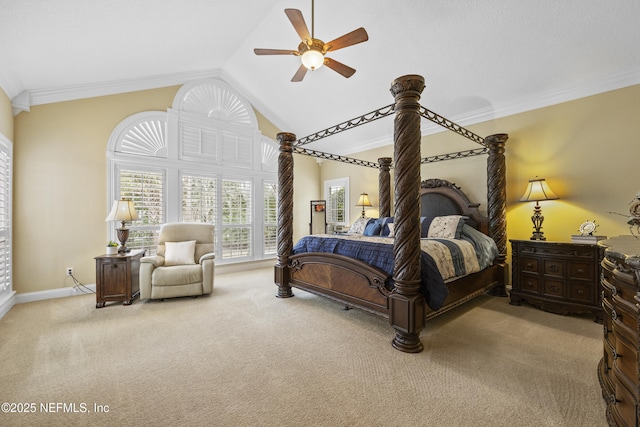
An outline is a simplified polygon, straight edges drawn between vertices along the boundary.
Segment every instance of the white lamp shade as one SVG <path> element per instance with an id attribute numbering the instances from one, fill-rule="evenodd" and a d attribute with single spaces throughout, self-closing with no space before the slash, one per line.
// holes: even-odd
<path id="1" fill-rule="evenodd" d="M 113 204 L 110 212 L 105 221 L 131 221 L 139 219 L 139 217 L 135 209 L 133 201 L 127 200 L 116 200 Z"/>
<path id="2" fill-rule="evenodd" d="M 358 202 L 357 200 L 356 206 L 369 207 L 373 206 L 372 205 L 370 201 L 367 193 L 362 193 L 359 197 Z"/>
<path id="3" fill-rule="evenodd" d="M 529 180 L 528 186 L 520 201 L 533 201 L 554 200 L 558 198 L 549 187 L 544 178 L 538 179 Z"/>
<path id="4" fill-rule="evenodd" d="M 313 70 L 320 68 L 324 63 L 324 55 L 320 51 L 313 49 L 309 49 L 302 54 L 301 57 L 302 64 L 308 69 Z"/>

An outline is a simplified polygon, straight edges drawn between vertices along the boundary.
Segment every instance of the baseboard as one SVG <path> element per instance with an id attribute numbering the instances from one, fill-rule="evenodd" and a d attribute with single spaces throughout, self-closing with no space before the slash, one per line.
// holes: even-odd
<path id="1" fill-rule="evenodd" d="M 7 313 L 9 312 L 11 308 L 15 305 L 16 301 L 15 300 L 15 291 L 13 291 L 1 297 L 0 298 L 0 319 Z"/>
<path id="2" fill-rule="evenodd" d="M 18 304 L 50 299 L 82 295 L 92 292 L 95 292 L 95 284 L 88 285 L 84 285 L 86 288 L 84 293 L 79 287 L 69 287 L 40 291 L 23 293 L 15 295 L 15 303 Z"/>
<path id="3" fill-rule="evenodd" d="M 232 273 L 250 270 L 261 268 L 272 267 L 275 265 L 276 261 L 275 259 L 269 259 L 265 260 L 257 261 L 252 261 L 241 263 L 234 263 L 219 265 L 215 265 L 215 274 L 221 274 Z"/>

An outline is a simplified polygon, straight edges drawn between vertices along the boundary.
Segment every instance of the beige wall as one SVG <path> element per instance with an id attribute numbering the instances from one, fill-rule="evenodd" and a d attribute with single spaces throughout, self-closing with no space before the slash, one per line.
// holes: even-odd
<path id="1" fill-rule="evenodd" d="M 19 293 L 73 286 L 72 281 L 65 276 L 65 267 L 73 267 L 76 278 L 85 283 L 95 283 L 95 264 L 93 257 L 104 253 L 108 229 L 112 224 L 104 221 L 107 213 L 107 190 L 106 149 L 109 136 L 118 123 L 132 114 L 149 110 L 166 110 L 171 105 L 178 87 L 160 89 L 36 106 L 29 112 L 21 112 L 15 119 L 14 170 L 14 267 L 13 289 Z"/>
<path id="2" fill-rule="evenodd" d="M 1 88 L 0 90 L 0 133 L 4 135 L 5 137 L 11 141 L 13 141 L 14 135 L 14 127 L 12 107 L 10 98 L 6 94 Z"/>
<path id="3" fill-rule="evenodd" d="M 625 218 L 607 213 L 613 211 L 628 213 L 627 204 L 640 189 L 640 170 L 638 166 L 638 137 L 640 126 L 637 116 L 640 111 L 640 84 L 632 87 L 482 123 L 467 128 L 482 136 L 498 133 L 508 133 L 510 137 L 506 147 L 507 169 L 507 225 L 509 239 L 528 239 L 532 232 L 531 214 L 535 203 L 519 203 L 528 181 L 536 176 L 544 177 L 560 199 L 541 203 L 545 221 L 543 230 L 549 241 L 569 241 L 582 222 L 595 219 L 599 226 L 597 234 L 612 236 L 629 233 Z M 486 215 L 486 155 L 470 158 L 422 165 L 421 179 L 438 177 L 448 179 L 462 187 L 472 200 L 482 203 L 481 209 Z M 377 175 L 356 166 L 337 164 L 328 167 L 325 163 L 322 167 L 322 180 L 351 176 L 351 204 L 355 203 L 358 193 L 362 191 L 377 194 Z M 447 131 L 423 137 L 422 157 L 481 147 L 451 132 Z M 363 160 L 377 161 L 378 157 L 393 156 L 393 148 L 390 146 L 353 155 Z M 357 216 L 357 212 L 352 212 L 352 220 Z"/>

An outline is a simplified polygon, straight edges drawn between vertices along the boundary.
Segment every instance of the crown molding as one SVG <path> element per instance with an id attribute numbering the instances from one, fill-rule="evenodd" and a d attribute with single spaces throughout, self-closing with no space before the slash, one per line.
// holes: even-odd
<path id="1" fill-rule="evenodd" d="M 130 79 L 66 86 L 44 89 L 36 89 L 24 91 L 12 99 L 12 105 L 14 109 L 14 113 L 22 111 L 29 111 L 30 106 L 104 96 L 183 84 L 189 81 L 210 78 L 218 78 L 221 74 L 220 70 L 201 70 L 195 71 L 152 76 Z"/>
<path id="2" fill-rule="evenodd" d="M 543 94 L 534 98 L 525 98 L 488 109 L 475 110 L 461 115 L 454 116 L 451 121 L 462 126 L 468 126 L 533 110 L 576 100 L 640 84 L 640 68 L 628 70 L 579 84 Z M 393 143 L 393 133 L 391 129 L 390 132 L 373 140 L 364 141 L 359 144 L 342 145 L 345 150 L 335 154 L 347 155 L 382 147 Z M 421 135 L 426 136 L 446 131 L 446 129 L 423 118 L 421 125 Z"/>

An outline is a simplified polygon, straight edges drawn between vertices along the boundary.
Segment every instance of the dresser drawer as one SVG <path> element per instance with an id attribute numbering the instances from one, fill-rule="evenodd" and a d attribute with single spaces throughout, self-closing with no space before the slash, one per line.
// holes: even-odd
<path id="1" fill-rule="evenodd" d="M 564 262 L 555 260 L 543 259 L 543 274 L 551 276 L 564 277 L 565 271 L 565 266 Z"/>
<path id="2" fill-rule="evenodd" d="M 637 352 L 625 339 L 617 339 L 616 341 L 615 348 L 612 354 L 612 364 L 611 366 L 615 368 L 617 377 L 623 382 L 631 385 L 635 383 L 637 379 Z"/>
<path id="3" fill-rule="evenodd" d="M 593 304 L 595 303 L 595 289 L 591 283 L 571 282 L 569 285 L 569 299 L 573 301 L 578 303 Z"/>
<path id="4" fill-rule="evenodd" d="M 612 302 L 612 310 L 611 315 L 613 322 L 613 328 L 617 335 L 623 335 L 624 337 L 632 342 L 638 342 L 638 336 L 637 332 L 638 326 L 638 314 L 636 306 L 628 303 L 615 296 L 614 295 Z"/>
<path id="5" fill-rule="evenodd" d="M 521 265 L 520 267 L 522 272 L 525 272 L 537 274 L 539 273 L 539 263 L 537 258 L 525 257 L 523 257 L 521 261 Z"/>
<path id="6" fill-rule="evenodd" d="M 636 403 L 637 401 L 636 396 L 627 389 L 618 378 L 618 381 L 614 381 L 614 398 L 610 407 L 612 416 L 618 426 L 637 426 L 637 420 Z M 618 370 L 614 369 L 615 376 L 618 377 Z"/>
<path id="7" fill-rule="evenodd" d="M 564 298 L 565 293 L 564 290 L 564 283 L 560 280 L 545 279 L 543 287 L 543 295 L 547 297 L 560 298 Z"/>
<path id="8" fill-rule="evenodd" d="M 586 280 L 593 280 L 595 273 L 594 264 L 586 262 L 570 262 L 568 270 L 569 272 L 569 279 Z"/>
<path id="9" fill-rule="evenodd" d="M 535 294 L 540 294 L 540 282 L 538 277 L 536 276 L 527 275 L 523 274 L 520 281 L 521 286 L 520 291 Z"/>

